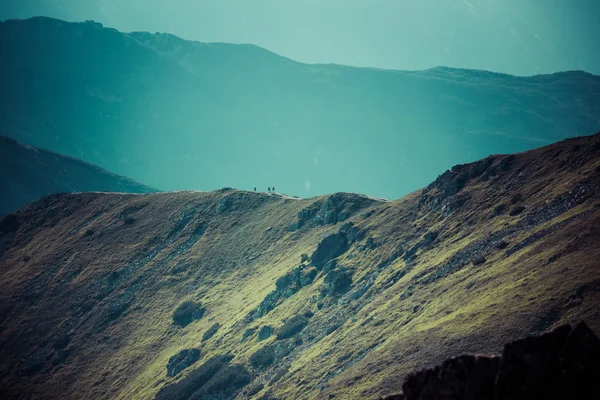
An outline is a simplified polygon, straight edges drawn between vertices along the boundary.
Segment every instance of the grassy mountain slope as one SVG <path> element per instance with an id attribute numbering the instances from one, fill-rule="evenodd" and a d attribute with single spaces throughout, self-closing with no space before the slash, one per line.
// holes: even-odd
<path id="1" fill-rule="evenodd" d="M 198 189 L 207 190 L 227 186 L 243 188 L 275 186 L 284 192 L 304 196 L 341 191 L 367 192 L 381 197 L 398 198 L 431 182 L 442 171 L 460 162 L 477 160 L 492 154 L 522 151 L 584 133 L 594 133 L 600 129 L 600 77 L 577 71 L 530 77 L 519 77 L 482 71 L 441 68 L 412 72 L 298 63 L 255 46 L 185 41 L 172 35 L 137 32 L 127 34 L 92 23 L 67 23 L 45 17 L 21 21 L 7 21 L 0 23 L 0 129 L 20 141 L 77 157 L 165 190 Z"/>
<path id="2" fill-rule="evenodd" d="M 0 198 L 0 215 L 5 215 L 24 205 L 28 204 L 52 193 L 67 192 L 101 191 L 112 192 L 141 193 L 155 192 L 156 190 L 127 178 L 115 174 L 93 165 L 74 158 L 35 148 L 21 144 L 12 139 L 0 135 L 0 169 L 2 173 L 0 180 L 3 194 Z"/>
<path id="3" fill-rule="evenodd" d="M 224 189 L 211 192 L 182 192 L 139 195 L 96 193 L 50 195 L 2 220 L 0 242 L 0 385 L 3 399 L 36 397 L 53 398 L 201 398 L 202 394 L 236 396 L 240 398 L 371 398 L 398 391 L 406 373 L 464 352 L 498 352 L 506 342 L 562 324 L 584 320 L 597 334 L 600 330 L 600 248 L 600 135 L 573 139 L 515 156 L 493 156 L 471 164 L 455 166 L 426 188 L 396 201 L 385 201 L 346 192 L 303 200 L 279 195 Z M 222 371 L 203 384 L 220 365 Z"/>

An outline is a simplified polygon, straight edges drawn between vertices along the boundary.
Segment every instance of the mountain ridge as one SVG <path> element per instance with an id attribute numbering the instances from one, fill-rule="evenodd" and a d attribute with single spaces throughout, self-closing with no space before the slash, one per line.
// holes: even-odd
<path id="1" fill-rule="evenodd" d="M 6 399 L 43 395 L 47 398 L 141 398 L 186 398 L 210 395 L 241 399 L 375 398 L 400 391 L 403 376 L 461 353 L 498 353 L 506 342 L 583 319 L 596 334 L 600 331 L 600 277 L 598 240 L 600 235 L 600 134 L 572 139 L 521 154 L 494 156 L 450 169 L 425 188 L 393 201 L 381 201 L 361 195 L 340 193 L 308 199 L 292 199 L 274 194 L 225 189 L 209 192 L 154 193 L 143 195 L 92 193 L 51 195 L 21 209 L 0 222 L 0 278 L 5 285 L 0 294 L 0 383 Z"/>
<path id="2" fill-rule="evenodd" d="M 302 64 L 256 48 L 233 45 L 200 44 L 166 35 L 124 33 L 100 27 L 97 23 L 68 23 L 44 18 L 7 23 L 3 22 L 0 34 L 3 56 L 0 60 L 4 91 L 1 97 L 0 130 L 22 142 L 78 157 L 109 170 L 166 190 L 210 190 L 227 186 L 245 188 L 277 186 L 281 191 L 303 197 L 341 191 L 369 193 L 380 197 L 397 198 L 429 183 L 441 172 L 455 164 L 479 159 L 491 154 L 523 151 L 572 136 L 599 131 L 600 76 L 572 73 L 525 78 L 482 72 L 439 68 L 423 71 L 374 70 L 343 66 Z"/>
<path id="3" fill-rule="evenodd" d="M 51 194 L 61 192 L 73 192 L 96 191 L 146 193 L 158 190 L 106 170 L 102 168 L 73 157 L 61 155 L 44 149 L 37 148 L 22 144 L 13 139 L 0 135 L 0 168 L 2 172 L 0 183 L 3 189 L 3 193 L 0 203 L 0 215 L 5 215 L 42 197 Z"/>

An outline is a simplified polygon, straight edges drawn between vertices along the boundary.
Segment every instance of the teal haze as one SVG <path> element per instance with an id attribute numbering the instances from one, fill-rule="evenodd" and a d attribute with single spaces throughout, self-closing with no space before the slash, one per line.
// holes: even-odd
<path id="1" fill-rule="evenodd" d="M 284 193 L 305 197 L 340 191 L 359 192 L 381 197 L 396 198 L 423 187 L 453 165 L 480 159 L 490 154 L 522 151 L 573 136 L 600 131 L 600 77 L 584 72 L 569 72 L 525 78 L 487 72 L 440 67 L 418 72 L 410 72 L 299 63 L 252 45 L 208 44 L 186 41 L 172 35 L 143 33 L 124 34 L 95 23 L 68 23 L 43 17 L 22 21 L 6 21 L 0 25 L 0 131 L 25 143 L 78 158 L 162 190 L 211 190 L 226 186 L 265 191 L 269 185 Z"/>
<path id="2" fill-rule="evenodd" d="M 23 18 L 40 15 L 73 21 L 92 19 L 125 32 L 133 31 L 168 32 L 190 40 L 255 44 L 298 61 L 312 63 L 331 63 L 382 68 L 417 70 L 441 65 L 450 67 L 488 70 L 519 75 L 529 75 L 570 70 L 583 70 L 600 75 L 600 25 L 597 20 L 600 13 L 600 1 L 594 0 L 250 0 L 3 0 L 0 4 L 0 19 Z"/>

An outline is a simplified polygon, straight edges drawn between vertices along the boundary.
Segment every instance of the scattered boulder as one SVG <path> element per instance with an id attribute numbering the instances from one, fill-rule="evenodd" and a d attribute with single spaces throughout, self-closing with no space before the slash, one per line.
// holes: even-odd
<path id="1" fill-rule="evenodd" d="M 189 367 L 199 360 L 200 356 L 200 350 L 196 349 L 184 349 L 175 355 L 170 357 L 167 364 L 167 377 L 173 377 L 179 374 L 180 372 Z"/>
<path id="2" fill-rule="evenodd" d="M 405 252 L 402 257 L 404 261 L 408 263 L 416 258 L 418 250 L 422 248 L 426 247 L 430 245 L 438 238 L 439 234 L 437 231 L 430 231 L 425 234 L 421 240 L 412 247 Z"/>
<path id="3" fill-rule="evenodd" d="M 256 351 L 250 358 L 250 362 L 252 366 L 256 369 L 263 369 L 268 367 L 272 365 L 275 360 L 275 351 L 273 346 L 265 346 Z"/>
<path id="4" fill-rule="evenodd" d="M 205 312 L 205 308 L 199 303 L 190 301 L 186 301 L 179 306 L 175 311 L 173 315 L 173 320 L 175 324 L 181 327 L 185 327 L 194 320 L 198 320 L 202 318 Z"/>
<path id="5" fill-rule="evenodd" d="M 324 280 L 324 284 L 320 292 L 324 295 L 338 296 L 347 292 L 350 288 L 352 284 L 352 271 L 340 267 L 335 269 L 331 271 L 325 276 Z"/>
<path id="6" fill-rule="evenodd" d="M 521 214 L 525 209 L 526 208 L 522 205 L 517 205 L 510 210 L 509 215 L 511 216 L 515 216 Z"/>
<path id="7" fill-rule="evenodd" d="M 302 254 L 301 255 L 301 263 L 303 263 L 307 261 L 308 261 L 309 257 L 308 254 L 304 253 Z"/>
<path id="8" fill-rule="evenodd" d="M 364 230 L 360 230 L 356 227 L 354 227 L 348 232 L 347 236 L 349 243 L 359 242 L 363 240 L 365 236 L 365 232 Z"/>
<path id="9" fill-rule="evenodd" d="M 329 325 L 326 329 L 325 334 L 328 335 L 329 335 L 334 332 L 341 327 L 341 323 L 334 323 L 333 325 Z"/>
<path id="10" fill-rule="evenodd" d="M 247 338 L 254 334 L 254 333 L 257 329 L 257 327 L 252 327 L 254 328 L 249 328 L 245 330 L 240 341 L 240 342 L 244 342 Z"/>
<path id="11" fill-rule="evenodd" d="M 325 274 L 329 273 L 332 270 L 336 268 L 337 264 L 337 260 L 334 259 L 329 261 L 322 267 L 322 272 Z"/>
<path id="12" fill-rule="evenodd" d="M 502 249 L 500 250 L 507 248 L 509 244 L 506 240 L 501 240 L 496 246 L 497 249 Z"/>
<path id="13" fill-rule="evenodd" d="M 277 382 L 284 376 L 288 373 L 289 369 L 289 367 L 285 365 L 276 370 L 272 377 L 269 381 L 269 385 L 273 385 Z"/>
<path id="14" fill-rule="evenodd" d="M 300 282 L 302 287 L 308 286 L 308 285 L 312 284 L 318 273 L 317 269 L 313 267 L 303 269 L 300 274 Z"/>
<path id="15" fill-rule="evenodd" d="M 297 315 L 287 320 L 278 330 L 276 338 L 280 340 L 289 338 L 301 332 L 309 323 L 309 319 L 303 315 Z"/>
<path id="16" fill-rule="evenodd" d="M 273 332 L 273 328 L 270 326 L 263 326 L 259 331 L 258 336 L 258 340 L 259 342 L 267 339 L 271 336 Z"/>
<path id="17" fill-rule="evenodd" d="M 108 304 L 106 308 L 105 317 L 105 323 L 118 319 L 130 307 L 134 300 L 135 296 L 135 291 L 132 287 L 130 290 L 127 290 L 120 295 L 115 299 Z"/>
<path id="18" fill-rule="evenodd" d="M 301 284 L 296 277 L 296 271 L 293 271 L 277 279 L 276 284 L 276 291 L 282 294 L 286 298 L 297 292 L 301 288 Z"/>
<path id="19" fill-rule="evenodd" d="M 400 246 L 390 254 L 387 259 L 379 264 L 378 267 L 380 269 L 386 268 L 391 265 L 394 261 L 405 254 L 405 249 L 401 246 Z"/>
<path id="20" fill-rule="evenodd" d="M 267 314 L 277 306 L 281 300 L 282 295 L 276 290 L 271 291 L 261 302 L 258 307 L 249 313 L 248 317 L 250 320 L 257 319 Z"/>
<path id="21" fill-rule="evenodd" d="M 257 383 L 259 384 L 254 384 L 254 385 L 248 388 L 247 394 L 250 398 L 251 397 L 257 394 L 264 389 L 264 384 L 262 383 Z"/>
<path id="22" fill-rule="evenodd" d="M 423 238 L 422 243 L 424 246 L 433 243 L 437 238 L 439 234 L 437 231 L 430 231 L 426 233 Z"/>
<path id="23" fill-rule="evenodd" d="M 327 236 L 318 244 L 317 248 L 311 257 L 312 263 L 317 269 L 321 269 L 325 263 L 345 253 L 349 248 L 348 242 L 345 234 L 339 232 Z"/>
<path id="24" fill-rule="evenodd" d="M 378 243 L 372 237 L 368 237 L 365 243 L 365 244 L 360 247 L 361 252 L 362 251 L 369 250 L 373 250 L 377 248 L 378 247 Z"/>
<path id="25" fill-rule="evenodd" d="M 503 203 L 501 203 L 495 207 L 493 212 L 494 214 L 494 216 L 498 216 L 502 215 L 505 211 L 507 207 L 507 204 Z"/>
<path id="26" fill-rule="evenodd" d="M 220 328 L 222 326 L 218 323 L 215 323 L 205 331 L 202 338 L 202 342 L 204 342 L 212 338 L 217 332 Z"/>
<path id="27" fill-rule="evenodd" d="M 249 314 L 249 318 L 254 319 L 259 318 L 266 314 L 272 310 L 283 301 L 298 292 L 302 287 L 309 286 L 314 280 L 319 272 L 315 267 L 302 264 L 297 267 L 283 276 L 277 279 L 275 290 L 268 294 L 254 311 Z"/>
<path id="28" fill-rule="evenodd" d="M 481 255 L 483 256 L 479 256 L 473 259 L 472 263 L 476 266 L 484 264 L 486 261 L 486 260 L 485 256 Z"/>
<path id="29" fill-rule="evenodd" d="M 135 219 L 133 217 L 129 216 L 130 217 L 126 217 L 123 221 L 124 224 L 127 225 L 131 225 L 135 223 Z"/>

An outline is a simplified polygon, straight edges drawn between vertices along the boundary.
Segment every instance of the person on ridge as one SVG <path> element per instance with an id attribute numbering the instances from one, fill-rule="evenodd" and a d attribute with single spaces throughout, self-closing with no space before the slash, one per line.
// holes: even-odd
<path id="1" fill-rule="evenodd" d="M 256 187 L 254 187 L 254 192 L 256 192 Z"/>
<path id="2" fill-rule="evenodd" d="M 271 190 L 271 187 L 268 187 L 268 192 L 272 191 Z"/>

